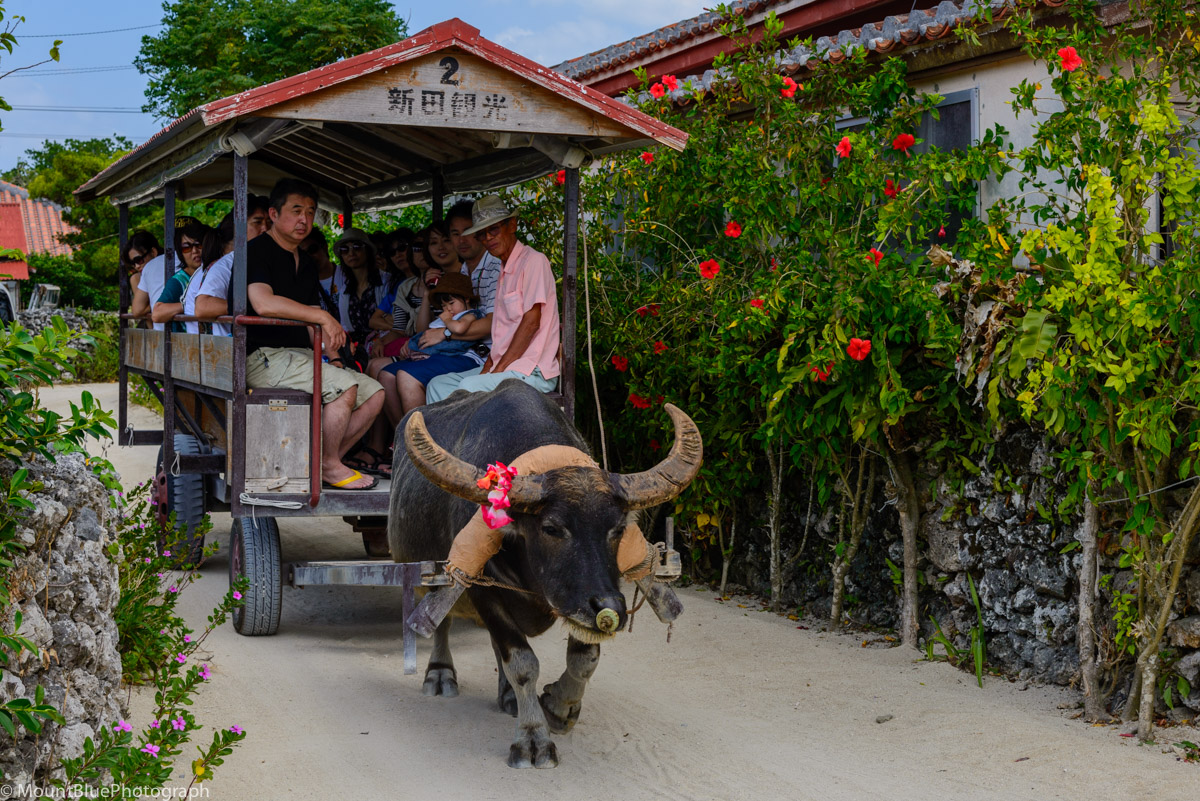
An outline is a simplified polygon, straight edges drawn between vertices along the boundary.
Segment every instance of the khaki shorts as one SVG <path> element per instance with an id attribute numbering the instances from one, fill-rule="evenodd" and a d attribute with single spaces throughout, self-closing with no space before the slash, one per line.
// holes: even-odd
<path id="1" fill-rule="evenodd" d="M 313 387 L 313 354 L 311 350 L 296 348 L 261 348 L 247 357 L 247 386 L 251 388 L 277 388 L 311 392 Z M 377 381 L 361 373 L 327 364 L 322 364 L 322 403 L 327 404 L 335 400 L 352 387 L 358 388 L 355 404 L 356 409 L 383 388 Z"/>

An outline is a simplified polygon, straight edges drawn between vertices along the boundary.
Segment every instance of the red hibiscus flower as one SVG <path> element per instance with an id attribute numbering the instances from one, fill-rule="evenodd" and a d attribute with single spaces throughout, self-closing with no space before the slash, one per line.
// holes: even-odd
<path id="1" fill-rule="evenodd" d="M 1071 46 L 1067 46 L 1057 51 L 1058 56 L 1060 57 L 1062 69 L 1067 72 L 1071 72 L 1083 66 L 1083 60 L 1078 54 L 1075 48 Z"/>
<path id="2" fill-rule="evenodd" d="M 557 171 L 555 181 L 557 185 L 561 185 L 565 184 L 566 174 L 565 169 Z"/>
<path id="3" fill-rule="evenodd" d="M 651 316 L 655 317 L 659 316 L 660 304 L 649 304 L 647 308 Z"/>
<path id="4" fill-rule="evenodd" d="M 650 87 L 650 94 L 656 99 L 660 99 L 666 94 L 666 89 L 662 83 L 656 83 Z"/>
<path id="5" fill-rule="evenodd" d="M 701 276 L 706 279 L 712 279 L 716 277 L 720 270 L 720 266 L 713 258 L 700 263 L 698 267 Z"/>
<path id="6" fill-rule="evenodd" d="M 839 156 L 846 159 L 851 154 L 852 146 L 848 136 L 844 136 L 835 148 Z"/>
<path id="7" fill-rule="evenodd" d="M 909 149 L 915 145 L 915 138 L 912 134 L 904 133 L 898 135 L 893 141 L 893 149 L 903 151 L 907 157 Z"/>
<path id="8" fill-rule="evenodd" d="M 628 359 L 618 355 L 614 355 L 611 360 L 616 369 L 621 372 L 625 372 L 628 367 Z"/>
<path id="9" fill-rule="evenodd" d="M 732 238 L 736 238 L 740 236 L 742 232 L 742 226 L 735 221 L 730 220 L 727 224 L 726 228 L 724 232 L 725 236 Z"/>
<path id="10" fill-rule="evenodd" d="M 945 226 L 943 225 L 939 228 L 938 235 L 939 238 L 945 238 L 946 234 Z"/>
<path id="11" fill-rule="evenodd" d="M 873 265 L 877 267 L 884 256 L 883 253 L 875 248 L 871 248 L 866 257 L 868 261 L 873 262 Z"/>
<path id="12" fill-rule="evenodd" d="M 337 220 L 338 218 L 338 224 L 339 228 L 345 227 L 344 226 L 344 218 L 342 214 L 339 214 Z"/>
<path id="13" fill-rule="evenodd" d="M 891 198 L 897 197 L 899 191 L 897 187 L 891 179 L 886 179 L 885 184 L 884 193 L 886 197 Z"/>
<path id="14" fill-rule="evenodd" d="M 749 305 L 757 309 L 763 309 L 764 305 L 764 300 L 760 298 L 756 298 L 749 301 Z"/>
<path id="15" fill-rule="evenodd" d="M 847 354 L 853 359 L 857 361 L 863 361 L 871 351 L 871 341 L 867 339 L 851 338 L 847 348 Z"/>
<path id="16" fill-rule="evenodd" d="M 791 98 L 795 95 L 798 85 L 791 77 L 783 77 L 783 86 L 780 91 L 781 95 L 786 98 Z"/>
<path id="17" fill-rule="evenodd" d="M 655 397 L 655 401 L 658 405 L 662 405 L 664 401 L 664 396 L 662 395 L 656 395 Z"/>
<path id="18" fill-rule="evenodd" d="M 813 380 L 820 382 L 827 382 L 830 376 L 831 372 L 830 370 L 825 370 L 817 366 L 812 366 L 811 371 L 813 374 Z"/>
<path id="19" fill-rule="evenodd" d="M 658 355 L 670 349 L 661 340 L 655 342 L 653 348 L 654 354 Z"/>
<path id="20" fill-rule="evenodd" d="M 651 439 L 648 444 L 651 449 L 656 451 L 660 449 L 660 443 L 655 439 Z"/>
<path id="21" fill-rule="evenodd" d="M 648 312 L 648 306 L 642 306 L 635 310 L 639 317 L 645 317 Z"/>
<path id="22" fill-rule="evenodd" d="M 649 399 L 631 392 L 628 399 L 631 404 L 636 408 L 641 409 L 646 409 L 650 407 L 651 403 Z"/>
<path id="23" fill-rule="evenodd" d="M 770 271 L 775 272 L 778 267 L 776 259 L 773 257 L 771 257 L 770 262 Z"/>
<path id="24" fill-rule="evenodd" d="M 678 81 L 675 75 L 664 75 L 661 80 L 666 89 L 670 91 L 676 91 L 678 88 Z"/>
<path id="25" fill-rule="evenodd" d="M 654 155 L 648 151 L 644 151 L 640 156 L 641 160 L 646 164 L 651 164 L 654 160 Z"/>

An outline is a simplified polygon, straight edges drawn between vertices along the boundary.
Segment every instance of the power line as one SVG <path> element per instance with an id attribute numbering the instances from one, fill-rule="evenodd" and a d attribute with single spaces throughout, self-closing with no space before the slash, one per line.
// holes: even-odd
<path id="1" fill-rule="evenodd" d="M 61 139 L 66 138 L 83 139 L 87 134 L 60 134 L 42 133 L 10 132 L 5 130 L 0 132 L 0 139 L 7 138 L 27 138 L 50 139 Z M 131 141 L 144 140 L 148 139 L 148 136 L 133 136 L 117 134 L 113 134 L 113 136 L 123 136 Z"/>
<path id="2" fill-rule="evenodd" d="M 140 114 L 144 113 L 141 109 L 132 107 L 81 107 L 13 105 L 12 110 L 19 111 L 60 112 L 83 113 Z"/>
<path id="3" fill-rule="evenodd" d="M 18 39 L 29 38 L 49 38 L 62 39 L 67 37 L 99 35 L 113 33 L 148 29 L 162 27 L 162 22 L 151 25 L 148 25 L 89 32 L 80 32 L 64 34 L 43 34 L 39 35 L 31 34 L 19 34 Z"/>
<path id="4" fill-rule="evenodd" d="M 38 70 L 30 70 L 17 73 L 10 77 L 26 77 L 41 76 L 83 74 L 133 70 L 137 68 L 132 65 L 117 65 L 113 66 L 72 68 Z"/>

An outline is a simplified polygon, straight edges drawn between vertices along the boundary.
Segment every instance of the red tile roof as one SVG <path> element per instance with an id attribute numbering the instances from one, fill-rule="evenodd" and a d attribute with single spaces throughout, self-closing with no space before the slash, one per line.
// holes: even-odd
<path id="1" fill-rule="evenodd" d="M 0 248 L 17 249 L 24 253 L 45 253 L 53 255 L 69 255 L 72 249 L 60 241 L 59 234 L 76 233 L 77 229 L 65 222 L 62 217 L 62 207 L 48 200 L 31 198 L 26 189 L 0 180 Z M 28 278 L 28 269 L 25 261 L 0 263 L 0 274 L 8 274 L 15 278 Z"/>

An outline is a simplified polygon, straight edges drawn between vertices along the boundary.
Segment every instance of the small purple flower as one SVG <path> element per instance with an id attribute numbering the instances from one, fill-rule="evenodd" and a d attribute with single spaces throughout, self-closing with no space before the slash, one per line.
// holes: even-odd
<path id="1" fill-rule="evenodd" d="M 159 572 L 155 575 L 159 578 L 161 578 L 165 575 L 161 572 Z"/>
<path id="2" fill-rule="evenodd" d="M 187 657 L 184 653 L 178 653 L 175 658 L 177 662 L 181 664 L 185 662 Z"/>
<path id="3" fill-rule="evenodd" d="M 180 717 L 171 721 L 172 726 L 175 730 L 182 731 L 186 729 L 187 724 L 186 720 Z"/>
<path id="4" fill-rule="evenodd" d="M 179 592 L 177 586 L 173 585 L 169 588 L 169 593 L 175 593 Z"/>
<path id="5" fill-rule="evenodd" d="M 230 731 L 236 735 L 242 734 L 244 730 L 238 726 L 236 724 L 230 728 Z"/>
<path id="6" fill-rule="evenodd" d="M 149 557 L 144 558 L 144 563 L 148 564 L 152 562 L 152 559 Z"/>
<path id="7" fill-rule="evenodd" d="M 160 727 L 161 723 L 160 721 L 156 720 L 149 723 L 150 727 L 156 729 Z"/>
<path id="8" fill-rule="evenodd" d="M 186 643 L 190 643 L 191 639 L 190 635 L 184 635 L 183 640 Z"/>
<path id="9" fill-rule="evenodd" d="M 198 675 L 202 680 L 206 680 L 210 678 L 210 672 L 209 668 L 207 664 L 203 664 L 201 670 Z"/>
<path id="10" fill-rule="evenodd" d="M 113 724 L 113 728 L 121 732 L 132 732 L 132 725 L 123 719 L 120 719 L 118 722 Z"/>
<path id="11" fill-rule="evenodd" d="M 160 634 L 165 635 L 167 632 L 168 631 L 164 628 L 162 629 L 160 629 Z"/>
<path id="12" fill-rule="evenodd" d="M 233 591 L 232 596 L 234 600 L 241 600 L 242 598 L 242 594 L 238 591 L 234 590 L 236 591 Z"/>
<path id="13" fill-rule="evenodd" d="M 153 756 L 157 757 L 160 749 L 159 745 L 150 744 L 146 744 L 140 751 L 150 754 Z"/>
<path id="14" fill-rule="evenodd" d="M 170 557 L 171 555 L 171 551 L 166 549 L 163 553 L 164 558 L 165 557 Z"/>

